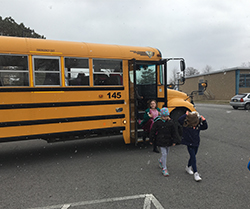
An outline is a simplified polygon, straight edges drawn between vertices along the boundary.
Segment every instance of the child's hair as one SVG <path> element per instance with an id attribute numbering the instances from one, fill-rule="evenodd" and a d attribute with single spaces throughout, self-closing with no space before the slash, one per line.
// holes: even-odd
<path id="1" fill-rule="evenodd" d="M 153 100 L 149 100 L 148 102 L 148 106 L 150 109 L 151 102 L 154 101 L 156 104 L 156 108 L 157 106 L 157 101 L 153 99 Z"/>
<path id="2" fill-rule="evenodd" d="M 199 113 L 197 112 L 189 112 L 188 115 L 187 115 L 183 125 L 185 127 L 194 127 L 198 126 L 200 122 L 199 117 Z"/>

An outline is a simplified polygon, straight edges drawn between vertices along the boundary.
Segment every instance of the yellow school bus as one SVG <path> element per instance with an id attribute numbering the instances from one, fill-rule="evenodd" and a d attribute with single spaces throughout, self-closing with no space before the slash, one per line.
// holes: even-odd
<path id="1" fill-rule="evenodd" d="M 0 36 L 0 142 L 34 139 L 44 139 L 50 142 L 65 140 L 82 139 L 88 137 L 114 135 L 122 135 L 126 144 L 138 141 L 138 135 L 139 131 L 137 121 L 139 116 L 138 112 L 146 109 L 147 100 L 156 99 L 159 107 L 165 105 L 169 108 L 172 118 L 176 119 L 187 110 L 194 111 L 194 107 L 186 94 L 167 88 L 167 63 L 171 60 L 179 60 L 183 67 L 184 59 L 180 58 L 163 58 L 159 50 L 151 47 L 143 47 L 97 44 L 79 42 L 73 42 Z"/>

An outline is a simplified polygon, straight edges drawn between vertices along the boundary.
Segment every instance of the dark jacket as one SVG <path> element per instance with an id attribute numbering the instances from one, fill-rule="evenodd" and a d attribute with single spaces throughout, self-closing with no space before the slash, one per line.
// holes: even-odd
<path id="1" fill-rule="evenodd" d="M 176 130 L 174 126 L 174 124 L 172 120 L 167 120 L 165 121 L 160 118 L 160 117 L 156 117 L 158 118 L 155 118 L 154 123 L 151 130 L 149 138 L 150 140 L 150 142 L 156 141 L 156 145 L 162 147 L 168 146 L 172 146 L 174 142 L 175 143 L 179 143 L 178 140 Z"/>
<path id="2" fill-rule="evenodd" d="M 143 120 L 141 123 L 142 126 L 145 125 L 150 118 L 148 114 L 150 113 L 150 108 L 147 108 L 145 111 L 144 115 Z M 159 113 L 160 111 L 160 109 L 158 108 L 156 108 Z"/>
<path id="3" fill-rule="evenodd" d="M 183 127 L 183 132 L 182 139 L 181 143 L 185 145 L 192 146 L 199 146 L 200 140 L 200 130 L 206 130 L 208 127 L 206 120 L 203 120 L 205 121 L 201 121 L 196 127 Z M 183 126 L 185 120 L 187 115 L 185 114 L 178 119 L 178 122 Z"/>

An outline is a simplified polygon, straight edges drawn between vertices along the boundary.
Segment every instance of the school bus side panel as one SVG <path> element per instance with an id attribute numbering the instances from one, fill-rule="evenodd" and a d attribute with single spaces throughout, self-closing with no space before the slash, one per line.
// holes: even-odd
<path id="1" fill-rule="evenodd" d="M 107 90 L 100 90 L 96 89 L 81 91 L 52 91 L 18 92 L 0 92 L 0 97 L 2 102 L 0 106 L 0 112 L 1 116 L 0 121 L 0 142 L 2 138 L 37 135 L 80 131 L 94 129 L 100 129 L 117 128 L 124 129 L 123 121 L 125 116 L 123 112 L 118 111 L 120 108 L 125 109 L 124 99 L 125 97 L 123 87 L 118 88 L 110 88 Z M 118 92 L 121 97 L 116 99 L 108 96 Z"/>

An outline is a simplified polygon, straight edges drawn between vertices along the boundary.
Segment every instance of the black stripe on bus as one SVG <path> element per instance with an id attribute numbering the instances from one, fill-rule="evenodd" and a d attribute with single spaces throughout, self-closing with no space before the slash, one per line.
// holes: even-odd
<path id="1" fill-rule="evenodd" d="M 120 104 L 124 104 L 124 100 L 106 100 L 104 101 L 95 101 L 77 102 L 67 102 L 49 103 L 39 103 L 21 104 L 16 104 L 0 105 L 0 110 L 5 109 L 14 109 L 31 108 L 41 108 L 58 107 L 62 107 L 79 106 L 87 106 L 92 105 L 90 106 L 99 105 L 105 105 Z"/>
<path id="2" fill-rule="evenodd" d="M 0 92 L 35 92 L 52 91 L 108 91 L 117 91 L 124 90 L 124 89 L 123 85 L 122 87 L 27 87 L 25 88 L 21 87 L 5 88 L 0 88 Z"/>
<path id="3" fill-rule="evenodd" d="M 81 117 L 65 118 L 50 119 L 38 120 L 20 121 L 6 122 L 2 122 L 0 123 L 0 127 L 4 127 L 4 128 L 8 127 L 19 126 L 26 126 L 37 125 L 50 124 L 61 123 L 80 122 L 87 121 L 100 120 L 115 119 L 124 118 L 125 116 L 124 114 L 120 114 L 118 115 L 112 115 L 94 116 Z"/>
<path id="4" fill-rule="evenodd" d="M 166 99 L 164 98 L 157 98 L 157 102 L 161 102 L 165 103 Z"/>
<path id="5" fill-rule="evenodd" d="M 66 140 L 71 137 L 74 136 L 83 136 L 84 139 L 86 135 L 87 136 L 90 136 L 95 134 L 109 135 L 116 135 L 117 132 L 125 130 L 125 127 L 114 127 L 110 128 L 96 129 L 87 130 L 75 131 L 67 132 L 53 133 L 45 134 L 29 135 L 13 137 L 10 137 L 0 138 L 0 143 L 3 142 L 10 142 L 23 140 L 40 139 L 50 139 L 62 137 Z"/>

